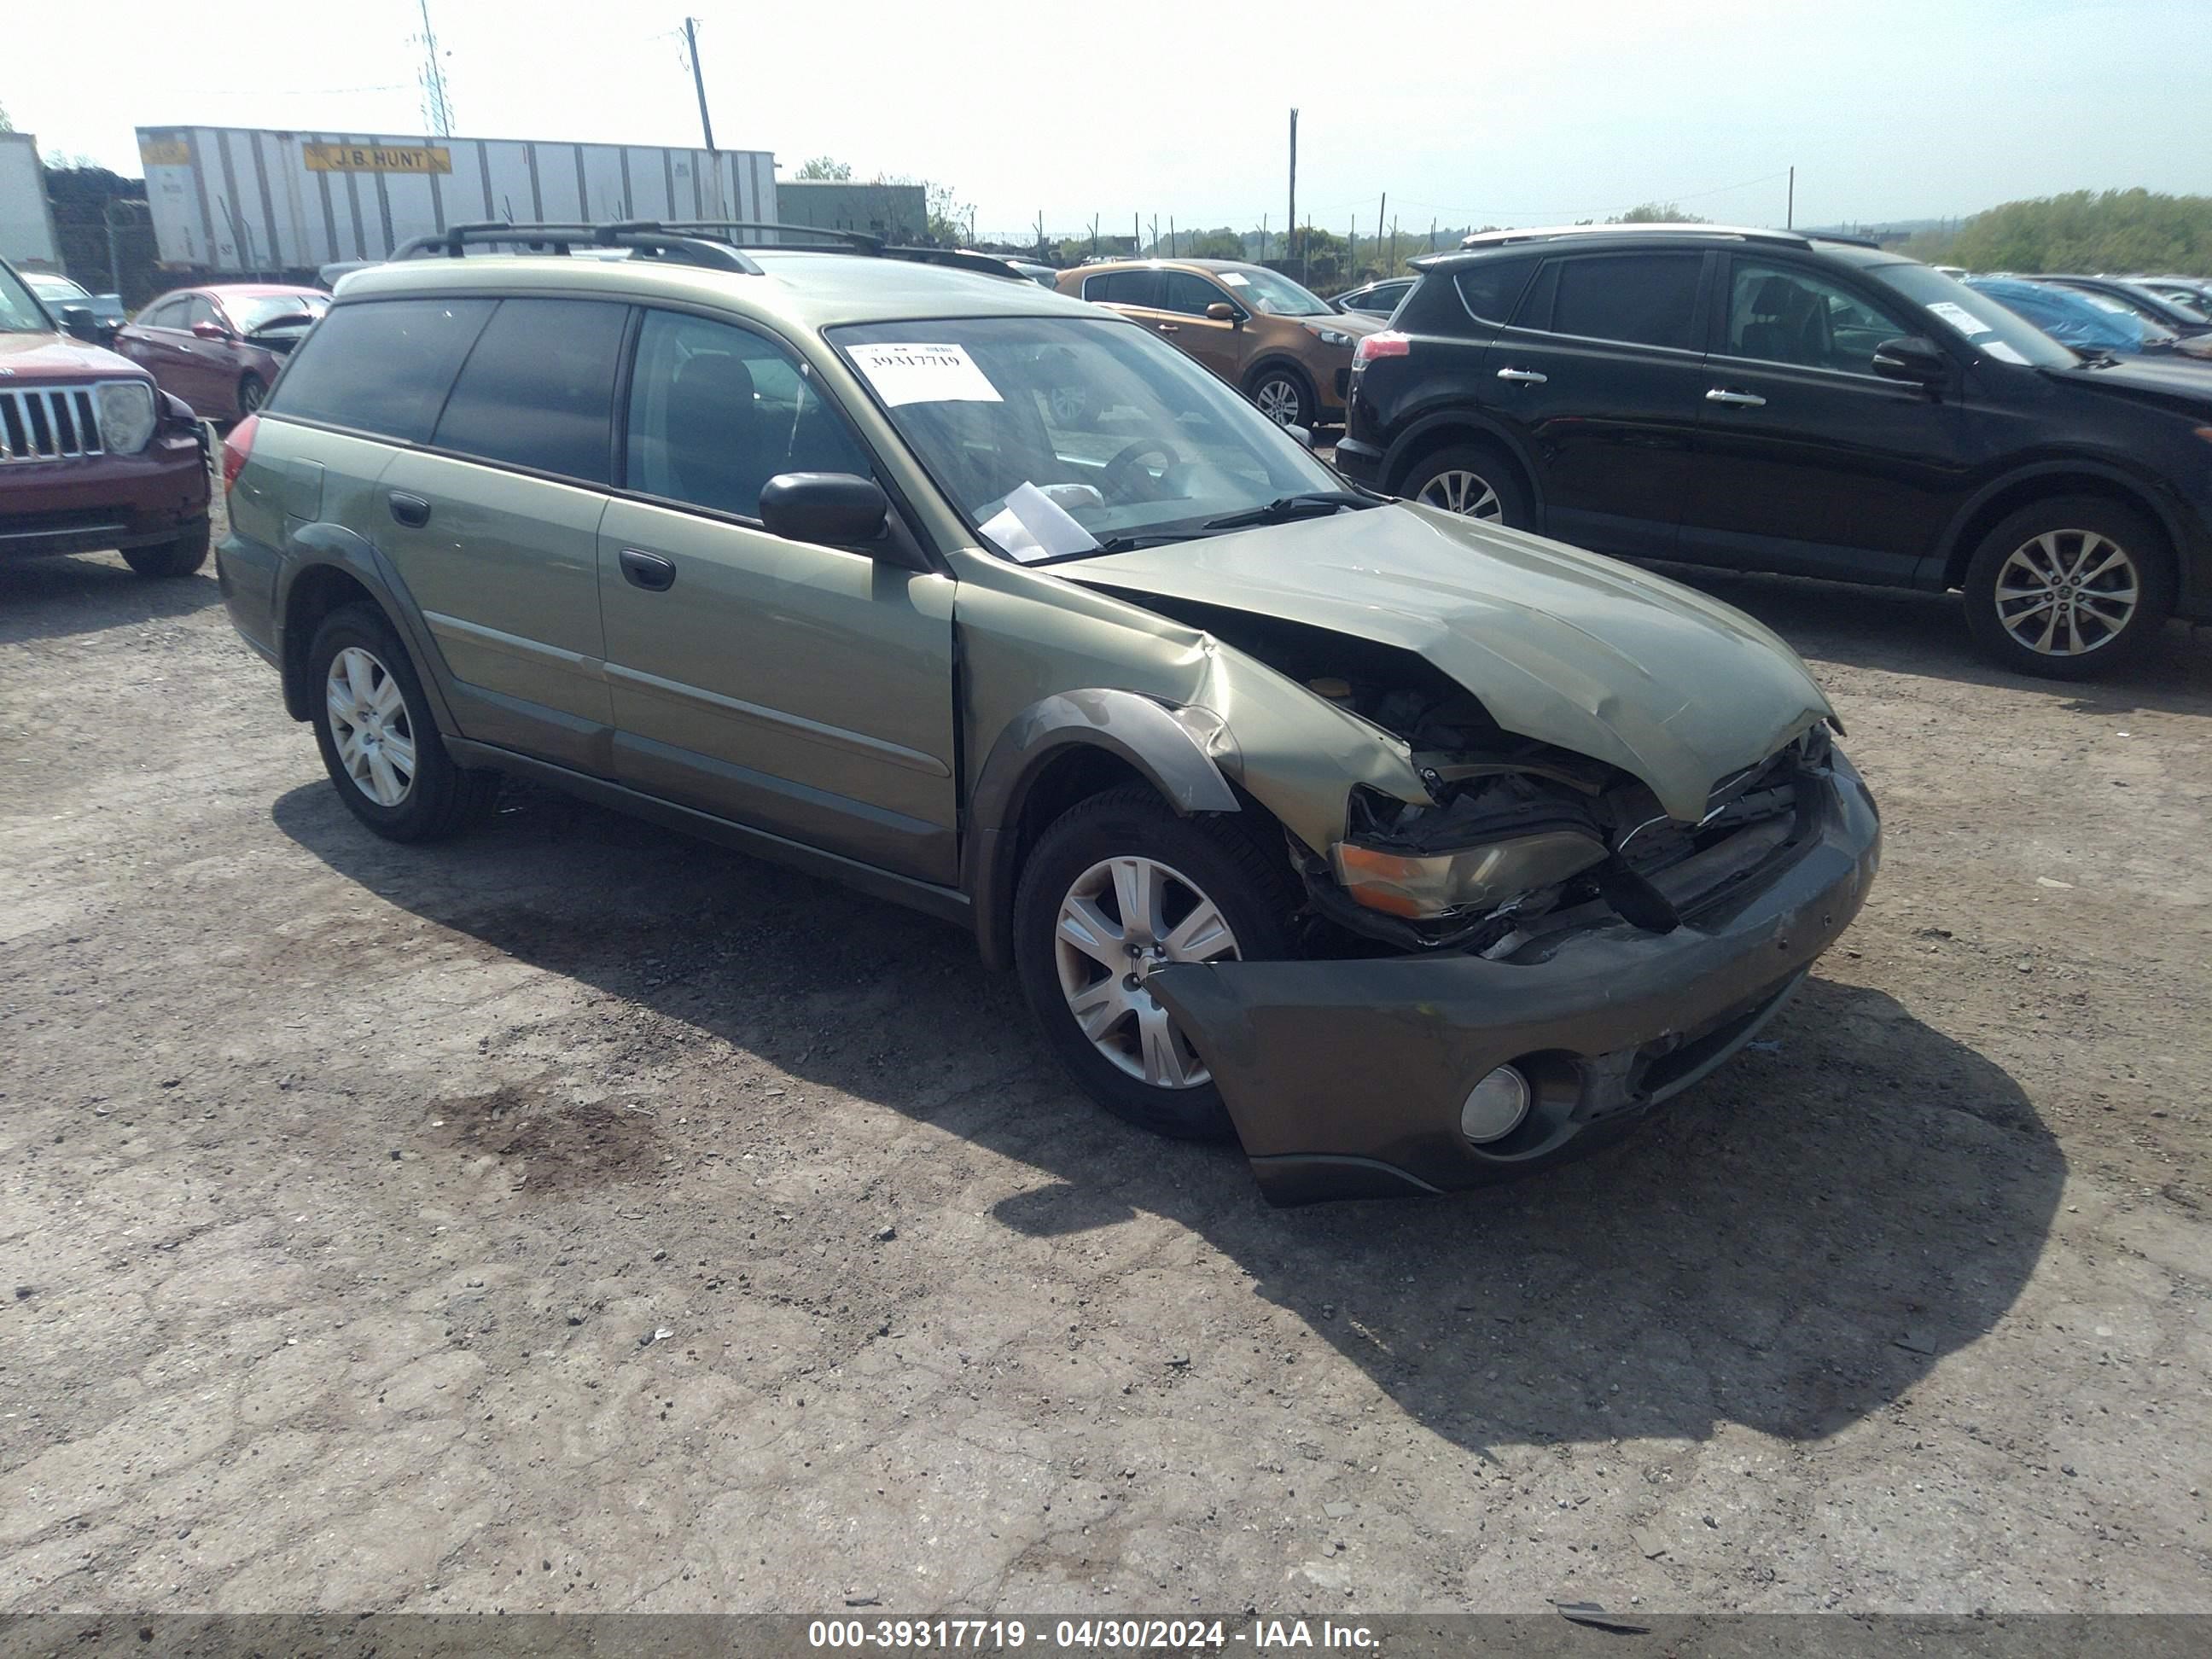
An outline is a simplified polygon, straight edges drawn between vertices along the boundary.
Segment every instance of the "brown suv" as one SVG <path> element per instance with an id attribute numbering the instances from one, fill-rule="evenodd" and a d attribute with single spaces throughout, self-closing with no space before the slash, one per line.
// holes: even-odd
<path id="1" fill-rule="evenodd" d="M 133 570 L 148 576 L 181 576 L 200 568 L 209 552 L 210 483 L 201 429 L 187 406 L 158 391 L 146 372 L 112 352 L 64 333 L 10 266 L 0 260 L 0 558 L 118 549 Z"/>
<path id="2" fill-rule="evenodd" d="M 1060 291 L 1104 305 L 1152 328 L 1246 394 L 1278 424 L 1306 428 L 1341 424 L 1345 415 L 1352 351 L 1358 338 L 1382 329 L 1386 319 L 1339 313 L 1293 280 L 1265 266 L 1237 261 L 1188 259 L 1098 264 L 1063 271 L 1057 281 Z"/>

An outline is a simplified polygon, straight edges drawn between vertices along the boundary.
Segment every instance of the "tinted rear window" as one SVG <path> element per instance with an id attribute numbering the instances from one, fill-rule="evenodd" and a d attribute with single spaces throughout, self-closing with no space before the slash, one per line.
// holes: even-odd
<path id="1" fill-rule="evenodd" d="M 627 308 L 618 304 L 592 301 L 510 299 L 502 301 L 466 359 L 435 430 L 437 447 L 599 483 L 611 478 L 611 408 Z"/>
<path id="2" fill-rule="evenodd" d="M 1099 274 L 1085 279 L 1082 296 L 1086 300 L 1152 307 L 1159 306 L 1161 295 L 1160 273 L 1151 270 L 1127 270 Z"/>
<path id="3" fill-rule="evenodd" d="M 1458 271 L 1454 279 L 1464 304 L 1475 318 L 1487 322 L 1503 323 L 1513 315 L 1513 308 L 1538 261 L 1534 256 L 1494 258 Z"/>
<path id="4" fill-rule="evenodd" d="M 1693 344 L 1692 321 L 1704 255 L 1696 252 L 1650 252 L 1587 256 L 1560 261 L 1549 331 L 1592 338 L 1687 349 Z"/>
<path id="5" fill-rule="evenodd" d="M 270 405 L 270 411 L 414 442 L 428 440 L 458 370 L 495 307 L 488 300 L 404 300 L 334 306 L 295 351 Z"/>

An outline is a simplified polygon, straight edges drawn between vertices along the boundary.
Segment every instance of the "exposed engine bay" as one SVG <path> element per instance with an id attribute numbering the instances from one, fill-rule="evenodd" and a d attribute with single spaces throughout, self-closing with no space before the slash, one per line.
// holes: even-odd
<path id="1" fill-rule="evenodd" d="M 1405 744 L 1431 799 L 1417 805 L 1364 787 L 1352 791 L 1345 842 L 1333 849 L 1290 848 L 1310 900 L 1316 954 L 1370 953 L 1376 944 L 1401 951 L 1470 951 L 1496 959 L 1540 960 L 1546 935 L 1616 918 L 1663 934 L 1790 842 L 1796 816 L 1796 776 L 1824 756 L 1829 734 L 1818 726 L 1759 764 L 1717 783 L 1699 823 L 1671 818 L 1648 786 L 1617 768 L 1503 730 L 1475 696 L 1415 653 L 1316 627 L 1176 600 L 1148 602 L 1273 667 Z M 1417 886 L 1393 880 L 1404 874 L 1428 883 L 1425 904 Z"/>

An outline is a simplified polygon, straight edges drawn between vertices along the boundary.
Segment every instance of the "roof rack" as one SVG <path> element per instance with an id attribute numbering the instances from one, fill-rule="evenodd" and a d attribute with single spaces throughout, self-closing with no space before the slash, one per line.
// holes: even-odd
<path id="1" fill-rule="evenodd" d="M 816 239 L 809 242 L 779 242 L 765 245 L 778 251 L 843 252 L 899 259 L 1027 282 L 1000 257 L 971 251 L 896 245 L 868 233 L 769 222 L 695 221 L 664 224 L 659 228 L 673 233 L 710 236 L 730 232 L 768 232 Z"/>
<path id="2" fill-rule="evenodd" d="M 520 222 L 500 221 L 453 225 L 439 233 L 414 238 L 393 252 L 394 261 L 427 255 L 462 258 L 469 247 L 509 246 L 526 251 L 567 256 L 576 247 L 629 249 L 638 257 L 750 274 L 762 274 L 761 267 L 726 242 L 673 233 L 652 222 L 617 222 L 598 224 Z"/>
<path id="3" fill-rule="evenodd" d="M 1466 251 L 1521 243 L 1586 236 L 1691 233 L 1747 240 L 1772 242 L 1803 246 L 1815 240 L 1847 243 L 1872 248 L 1880 246 L 1869 240 L 1838 235 L 1712 224 L 1692 222 L 1585 224 L 1481 232 L 1462 238 L 1459 246 Z"/>

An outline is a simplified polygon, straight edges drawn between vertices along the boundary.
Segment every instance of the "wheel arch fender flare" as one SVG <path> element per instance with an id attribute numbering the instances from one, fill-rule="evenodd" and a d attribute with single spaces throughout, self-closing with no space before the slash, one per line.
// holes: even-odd
<path id="1" fill-rule="evenodd" d="M 1241 805 L 1216 756 L 1234 756 L 1224 723 L 1210 711 L 1194 707 L 1174 707 L 1140 694 L 1115 688 L 1086 688 L 1054 693 L 1030 704 L 1006 723 L 983 762 L 968 804 L 963 879 L 970 900 L 979 945 L 987 964 L 998 969 L 1012 964 L 1012 903 L 1023 854 L 1020 830 L 1032 789 L 1052 765 L 1075 750 L 1087 750 L 1112 757 L 1147 781 L 1177 814 L 1237 811 Z"/>
<path id="2" fill-rule="evenodd" d="M 1540 474 L 1521 435 L 1485 411 L 1474 409 L 1453 409 L 1435 411 L 1415 419 L 1389 443 L 1383 454 L 1379 474 L 1386 487 L 1395 492 L 1412 457 L 1458 441 L 1487 444 L 1500 448 L 1520 473 L 1520 482 L 1528 492 L 1530 508 L 1540 527 L 1547 506 Z"/>
<path id="3" fill-rule="evenodd" d="M 448 738 L 459 735 L 446 694 L 446 668 L 427 625 L 396 568 L 374 544 L 344 526 L 314 521 L 290 533 L 274 595 L 272 629 L 287 711 L 297 720 L 312 718 L 313 691 L 307 683 L 305 659 L 313 629 L 294 631 L 294 597 L 302 583 L 322 580 L 314 573 L 336 571 L 356 584 L 383 612 L 410 652 L 440 732 Z"/>
<path id="4" fill-rule="evenodd" d="M 1297 357 L 1279 349 L 1267 351 L 1243 373 L 1241 386 L 1249 393 L 1271 371 L 1280 370 L 1288 372 L 1318 398 L 1319 390 L 1312 373 Z"/>
<path id="5" fill-rule="evenodd" d="M 2200 592 L 2206 578 L 2190 556 L 2192 545 L 2179 507 L 2157 483 L 2120 464 L 2092 456 L 2051 457 L 2009 470 L 1986 483 L 1966 498 L 1946 524 L 1937 551 L 1923 571 L 1922 582 L 1934 588 L 1958 586 L 1983 537 L 2013 508 L 2002 505 L 2007 498 L 2019 494 L 2024 502 L 2039 495 L 2065 494 L 2069 481 L 2082 481 L 2126 501 L 2148 514 L 2166 536 L 2175 560 L 2178 591 L 2185 596 Z"/>

